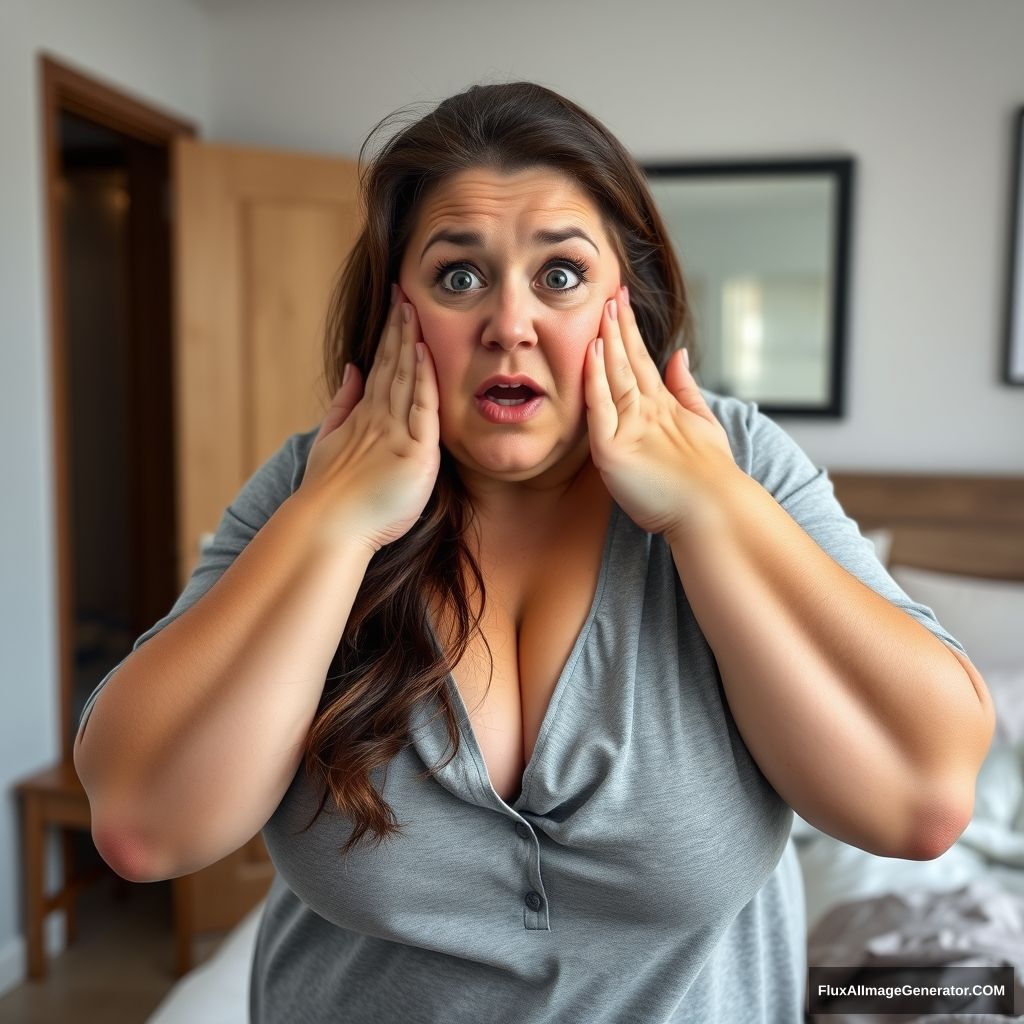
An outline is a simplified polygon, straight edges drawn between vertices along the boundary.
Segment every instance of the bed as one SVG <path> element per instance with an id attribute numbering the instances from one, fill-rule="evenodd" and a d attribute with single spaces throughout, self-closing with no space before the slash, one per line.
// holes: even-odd
<path id="1" fill-rule="evenodd" d="M 803 871 L 808 932 L 808 964 L 819 966 L 1001 964 L 1015 967 L 1015 1013 L 1013 1018 L 975 1011 L 895 1016 L 809 1013 L 806 1020 L 846 1024 L 879 1024 L 883 1021 L 1024 1021 L 1024 477 L 857 473 L 830 473 L 839 501 L 869 539 L 897 582 L 913 598 L 927 605 L 962 644 L 987 683 L 997 708 L 998 731 L 978 780 L 973 820 L 948 852 L 931 862 L 879 858 L 830 837 L 796 816 L 791 839 Z M 248 972 L 263 900 L 242 917 L 210 959 L 180 978 L 149 1019 L 148 1024 L 242 1024 L 248 1020 Z"/>

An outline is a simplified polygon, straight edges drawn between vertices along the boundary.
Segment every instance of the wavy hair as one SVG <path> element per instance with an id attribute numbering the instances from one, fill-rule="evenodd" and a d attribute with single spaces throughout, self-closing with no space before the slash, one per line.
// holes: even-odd
<path id="1" fill-rule="evenodd" d="M 672 351 L 685 345 L 694 361 L 693 325 L 683 277 L 667 231 L 637 162 L 601 122 L 564 96 L 535 83 L 478 84 L 441 102 L 429 113 L 391 135 L 372 161 L 363 163 L 368 145 L 401 111 L 384 118 L 370 132 L 359 151 L 359 190 L 364 226 L 339 275 L 330 300 L 323 356 L 326 392 L 332 396 L 340 386 L 344 363 L 355 362 L 366 379 L 387 319 L 391 282 L 395 280 L 422 201 L 437 185 L 468 168 L 510 173 L 541 167 L 565 173 L 594 200 L 616 253 L 642 337 L 662 376 Z M 323 786 L 323 797 L 305 832 L 320 815 L 330 793 L 338 810 L 353 822 L 352 834 L 339 852 L 344 856 L 369 832 L 376 844 L 403 831 L 392 810 L 375 789 L 370 773 L 385 767 L 410 742 L 409 715 L 419 701 L 438 702 L 447 728 L 452 754 L 419 777 L 430 777 L 457 754 L 460 738 L 457 712 L 446 682 L 479 630 L 486 598 L 483 577 L 464 536 L 474 513 L 450 453 L 443 447 L 435 488 L 417 524 L 404 536 L 377 551 L 370 562 L 329 669 L 319 706 L 304 744 L 303 763 L 308 776 Z M 427 621 L 426 593 L 435 593 L 455 624 L 450 636 L 434 640 Z M 473 614 L 464 581 L 467 570 L 479 591 L 479 609 Z"/>

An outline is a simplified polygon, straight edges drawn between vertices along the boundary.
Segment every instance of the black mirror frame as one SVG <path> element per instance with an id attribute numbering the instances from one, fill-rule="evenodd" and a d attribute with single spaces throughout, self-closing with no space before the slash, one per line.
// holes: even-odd
<path id="1" fill-rule="evenodd" d="M 845 396 L 848 304 L 852 240 L 852 214 L 855 162 L 852 156 L 820 156 L 816 157 L 739 161 L 705 161 L 678 163 L 642 163 L 641 168 L 650 180 L 678 177 L 708 178 L 772 176 L 831 175 L 835 178 L 834 203 L 832 213 L 832 265 L 834 269 L 831 284 L 831 367 L 828 397 L 824 404 L 812 406 L 789 406 L 757 403 L 759 409 L 767 415 L 808 418 L 842 418 L 845 414 Z M 685 247 L 679 243 L 676 250 L 685 255 Z"/>
<path id="2" fill-rule="evenodd" d="M 1007 246 L 1005 295 L 1001 383 L 1011 386 L 1024 386 L 1024 376 L 1018 368 L 1024 364 L 1024 292 L 1018 283 L 1023 268 L 1019 265 L 1024 259 L 1024 107 L 1020 107 L 1013 114 L 1013 131 L 1012 174 L 1010 182 L 1009 227 Z"/>

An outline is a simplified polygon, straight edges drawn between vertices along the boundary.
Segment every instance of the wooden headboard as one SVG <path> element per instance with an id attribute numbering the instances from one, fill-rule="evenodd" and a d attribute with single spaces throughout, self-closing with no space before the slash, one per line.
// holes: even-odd
<path id="1" fill-rule="evenodd" d="M 1024 580 L 1024 476 L 989 476 L 829 471 L 837 497 L 847 514 L 857 521 L 862 530 L 886 528 L 894 535 L 888 563 L 995 579 Z"/>

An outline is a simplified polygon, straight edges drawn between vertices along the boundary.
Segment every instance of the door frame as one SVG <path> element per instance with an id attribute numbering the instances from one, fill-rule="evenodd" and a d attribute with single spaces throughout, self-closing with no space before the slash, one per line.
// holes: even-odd
<path id="1" fill-rule="evenodd" d="M 174 138 L 197 136 L 195 125 L 90 76 L 43 52 L 37 57 L 41 102 L 46 243 L 47 242 L 52 460 L 54 499 L 53 533 L 56 555 L 59 687 L 57 707 L 62 762 L 72 762 L 76 727 L 68 714 L 73 700 L 75 639 L 74 551 L 71 527 L 70 482 L 69 395 L 66 324 L 64 302 L 64 253 L 59 185 L 61 166 L 59 118 L 64 111 L 135 139 L 171 150 Z M 173 307 L 174 279 L 170 283 Z M 170 172 L 173 176 L 173 161 L 169 160 Z"/>

